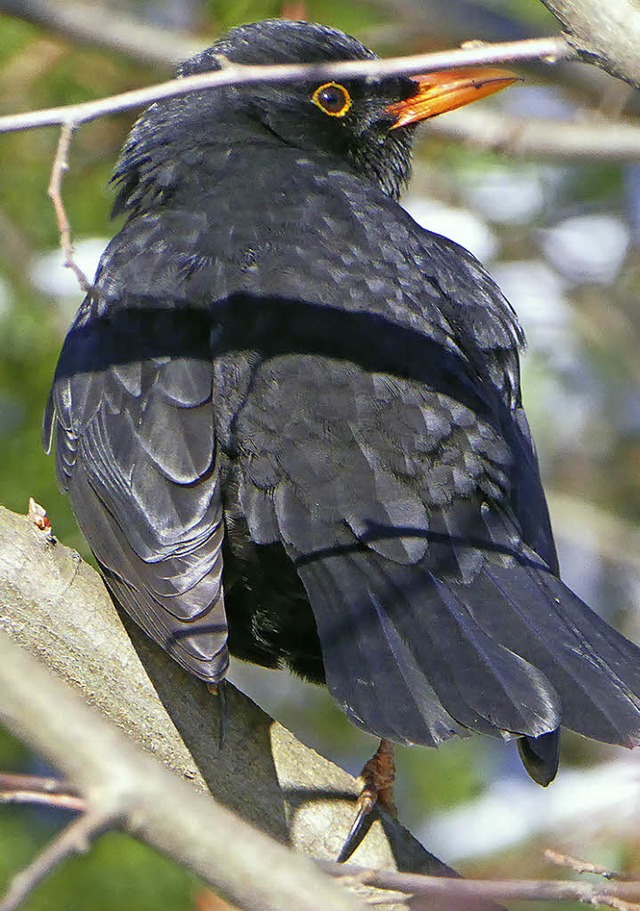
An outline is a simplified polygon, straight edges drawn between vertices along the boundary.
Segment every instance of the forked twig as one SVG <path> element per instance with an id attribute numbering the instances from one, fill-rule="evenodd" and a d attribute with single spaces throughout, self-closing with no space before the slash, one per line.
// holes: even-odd
<path id="1" fill-rule="evenodd" d="M 52 169 L 48 191 L 48 195 L 53 203 L 60 235 L 60 244 L 64 257 L 64 266 L 71 269 L 74 273 L 82 290 L 86 292 L 90 291 L 92 286 L 82 269 L 78 265 L 74 258 L 70 224 L 64 206 L 61 193 L 63 174 L 69 168 L 68 159 L 70 144 L 75 125 L 73 121 L 67 121 L 62 124 L 56 153 Z"/>
<path id="2" fill-rule="evenodd" d="M 555 865 L 559 866 L 566 867 L 578 873 L 589 873 L 599 875 L 606 879 L 620 881 L 632 881 L 637 878 L 587 861 L 549 849 L 545 849 L 544 854 L 545 858 Z"/>

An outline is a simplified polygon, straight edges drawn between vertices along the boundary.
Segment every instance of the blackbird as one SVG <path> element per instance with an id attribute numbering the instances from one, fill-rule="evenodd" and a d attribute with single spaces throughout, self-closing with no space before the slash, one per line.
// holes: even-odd
<path id="1" fill-rule="evenodd" d="M 229 654 L 268 667 L 282 666 L 327 688 L 353 724 L 387 741 L 435 746 L 457 733 L 517 737 L 523 762 L 534 780 L 546 785 L 557 772 L 559 725 L 600 741 L 631 746 L 640 741 L 640 650 L 604 622 L 562 583 L 535 452 L 522 406 L 518 365 L 523 334 L 513 310 L 478 261 L 458 244 L 420 227 L 396 201 L 408 177 L 415 123 L 506 86 L 515 78 L 501 70 L 471 70 L 412 77 L 306 78 L 294 83 L 229 85 L 156 102 L 138 118 L 116 167 L 116 209 L 125 223 L 107 248 L 62 349 L 45 418 L 45 446 L 55 438 L 57 476 L 117 603 L 183 667 L 214 686 L 225 678 Z M 306 22 L 264 21 L 235 29 L 180 68 L 180 75 L 216 70 L 228 60 L 244 65 L 374 59 L 358 41 L 335 30 Z"/>

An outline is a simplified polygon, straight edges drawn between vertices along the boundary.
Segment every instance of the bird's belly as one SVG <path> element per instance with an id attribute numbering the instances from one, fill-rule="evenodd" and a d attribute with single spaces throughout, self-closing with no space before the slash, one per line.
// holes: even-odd
<path id="1" fill-rule="evenodd" d="M 320 642 L 314 617 L 306 593 L 294 568 L 280 544 L 258 546 L 250 545 L 249 559 L 243 559 L 229 549 L 224 558 L 225 605 L 229 626 L 229 646 L 232 656 L 269 668 L 286 667 L 296 674 L 314 683 L 324 683 L 325 679 Z"/>

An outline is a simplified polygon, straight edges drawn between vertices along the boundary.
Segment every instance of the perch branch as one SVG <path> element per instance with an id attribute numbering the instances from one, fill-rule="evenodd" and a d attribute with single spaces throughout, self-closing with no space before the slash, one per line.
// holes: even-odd
<path id="1" fill-rule="evenodd" d="M 135 745 L 32 656 L 2 633 L 0 637 L 0 718 L 9 730 L 57 767 L 87 799 L 88 811 L 70 826 L 15 881 L 0 911 L 14 911 L 17 898 L 22 896 L 71 852 L 86 849 L 91 838 L 115 824 L 191 869 L 239 907 L 248 911 L 287 911 L 292 907 L 305 911 L 326 907 L 341 911 L 363 910 L 359 902 L 326 878 L 310 860 L 287 849 L 175 775 Z"/>
<path id="2" fill-rule="evenodd" d="M 228 717 L 224 750 L 217 747 L 218 703 L 194 677 L 184 672 L 130 623 L 126 631 L 97 573 L 61 543 L 54 543 L 25 516 L 18 516 L 0 507 L 0 628 L 69 683 L 138 744 L 190 783 L 190 789 L 211 792 L 216 799 L 262 831 L 302 852 L 324 858 L 336 858 L 352 822 L 358 785 L 352 777 L 308 748 L 228 684 Z M 427 852 L 394 820 L 376 821 L 354 856 L 354 861 L 367 866 L 401 868 L 430 873 L 450 874 L 451 870 Z M 51 715 L 65 728 L 65 716 L 55 707 Z M 59 766 L 76 787 L 80 783 Z M 33 685 L 26 675 L 24 685 Z"/>

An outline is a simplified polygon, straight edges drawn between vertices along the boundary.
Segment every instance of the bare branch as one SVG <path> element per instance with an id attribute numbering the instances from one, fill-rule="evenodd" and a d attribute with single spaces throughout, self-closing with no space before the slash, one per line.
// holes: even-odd
<path id="1" fill-rule="evenodd" d="M 15 911 L 28 895 L 58 866 L 69 857 L 75 854 L 87 852 L 93 840 L 110 826 L 114 820 L 110 813 L 88 812 L 74 821 L 55 838 L 49 844 L 34 860 L 31 864 L 13 878 L 6 894 L 0 901 L 0 911 Z"/>
<path id="2" fill-rule="evenodd" d="M 63 174 L 68 168 L 68 154 L 73 131 L 73 123 L 67 122 L 62 125 L 60 137 L 52 169 L 48 190 L 48 194 L 54 206 L 60 237 L 60 243 L 64 258 L 63 265 L 73 271 L 83 292 L 89 292 L 92 286 L 82 269 L 78 265 L 74 258 L 70 224 L 68 220 L 62 198 L 61 191 Z"/>
<path id="3" fill-rule="evenodd" d="M 383 59 L 343 61 L 319 64 L 287 64 L 267 66 L 253 66 L 230 64 L 218 71 L 196 74 L 94 101 L 14 115 L 0 116 L 0 132 L 9 132 L 59 124 L 70 124 L 74 127 L 103 116 L 128 109 L 142 107 L 155 101 L 205 89 L 227 85 L 292 82 L 301 80 L 355 77 L 380 77 L 394 75 L 423 73 L 459 67 L 539 59 L 551 62 L 562 59 L 572 59 L 576 54 L 563 39 L 551 37 L 453 49 L 439 52 Z"/>
<path id="4" fill-rule="evenodd" d="M 521 118 L 492 110 L 486 106 L 478 109 L 467 108 L 463 111 L 454 111 L 430 121 L 430 130 L 444 137 L 510 155 L 528 155 L 566 160 L 624 162 L 637 161 L 640 154 L 640 125 L 633 121 L 614 121 L 601 116 L 578 120 L 563 120 L 543 118 Z"/>
<path id="5" fill-rule="evenodd" d="M 513 154 L 529 154 L 562 159 L 624 161 L 637 160 L 640 149 L 640 128 L 632 121 L 607 120 L 602 117 L 570 121 L 516 118 L 485 108 L 467 110 L 431 120 L 430 129 L 440 135 L 477 146 Z M 246 67 L 231 65 L 218 72 L 189 77 L 83 104 L 0 117 L 0 133 L 61 123 L 66 131 L 93 119 L 133 107 L 139 107 L 173 94 L 233 83 L 294 80 L 308 71 L 302 64 L 283 67 Z M 360 73 L 413 72 L 459 65 L 464 60 L 466 66 L 478 62 L 502 62 L 519 59 L 544 59 L 555 55 L 555 59 L 565 58 L 567 46 L 552 38 L 502 44 L 475 46 L 413 57 L 393 58 L 382 61 L 359 61 L 311 67 L 313 74 L 337 74 L 346 66 L 353 70 L 354 64 Z M 52 177 L 59 181 L 66 158 L 60 145 Z M 78 276 L 81 287 L 87 291 L 87 278 Z M 69 247 L 64 245 L 65 257 L 69 258 Z M 78 271 L 71 258 L 71 268 Z"/>
<path id="6" fill-rule="evenodd" d="M 441 135 L 478 146 L 510 153 L 574 160 L 602 160 L 623 162 L 637 159 L 640 146 L 640 129 L 631 122 L 619 122 L 611 116 L 593 121 L 565 121 L 533 118 L 526 120 L 497 113 L 486 107 L 478 109 L 466 109 L 432 121 L 430 129 Z M 40 0 L 0 0 L 0 9 L 65 35 L 72 39 L 119 51 L 136 60 L 170 66 L 186 59 L 201 49 L 200 43 L 187 36 L 171 33 L 103 7 L 69 2 L 62 5 Z M 446 4 L 436 4 L 437 12 L 432 8 L 433 4 L 405 4 L 404 10 L 395 3 L 393 13 L 420 27 L 428 24 L 446 32 L 447 41 L 468 35 L 469 24 L 462 25 L 458 19 L 444 18 Z M 579 71 L 583 80 L 590 75 L 605 78 L 604 73 L 587 67 L 565 69 L 561 70 L 565 77 Z M 603 86 L 598 78 L 590 92 L 601 94 Z M 497 32 L 493 39 L 501 40 Z"/>
<path id="7" fill-rule="evenodd" d="M 355 875 L 360 883 L 384 890 L 399 892 L 411 897 L 411 910 L 416 911 L 433 907 L 433 902 L 441 896 L 451 900 L 476 901 L 481 900 L 498 902 L 511 901 L 577 901 L 595 905 L 601 904 L 619 908 L 621 903 L 632 903 L 626 907 L 638 908 L 640 900 L 640 881 L 609 883 L 605 884 L 558 880 L 514 880 L 492 881 L 427 876 L 379 870 L 367 870 L 351 865 L 345 866 L 330 862 L 320 862 L 320 867 L 328 873 L 335 876 Z"/>
<path id="8" fill-rule="evenodd" d="M 249 911 L 315 911 L 324 907 L 340 911 L 355 911 L 363 908 L 354 898 L 325 878 L 309 859 L 297 855 L 249 825 L 145 754 L 36 660 L 2 633 L 0 637 L 0 686 L 3 696 L 0 706 L 0 718 L 10 731 L 58 767 L 87 798 L 89 811 L 65 831 L 14 883 L 0 911 L 12 911 L 30 888 L 73 851 L 86 849 L 89 840 L 108 826 L 120 822 L 126 830 L 191 869 L 238 906 Z"/>
<path id="9" fill-rule="evenodd" d="M 86 803 L 68 783 L 55 778 L 38 776 L 4 773 L 0 773 L 0 804 L 26 803 L 37 804 L 64 810 L 85 812 L 86 808 Z"/>
<path id="10" fill-rule="evenodd" d="M 568 42 L 575 48 L 584 60 L 594 63 L 640 89 L 640 62 L 638 51 L 640 44 L 640 11 L 634 0 L 609 0 L 605 3 L 600 0 L 541 0 L 563 24 Z"/>
<path id="11" fill-rule="evenodd" d="M 566 854 L 560 853 L 550 849 L 545 849 L 544 854 L 545 858 L 554 864 L 566 867 L 578 873 L 589 873 L 599 875 L 607 879 L 623 880 L 627 881 L 632 878 L 621 873 L 594 863 L 584 861 Z"/>
<path id="12" fill-rule="evenodd" d="M 127 620 L 128 632 L 123 626 L 97 573 L 64 545 L 50 543 L 32 521 L 0 508 L 0 628 L 38 657 L 137 742 L 201 792 L 211 792 L 222 804 L 265 832 L 303 852 L 326 858 L 336 858 L 352 823 L 359 786 L 352 777 L 304 745 L 228 684 L 228 718 L 224 750 L 217 747 L 218 703 L 196 679 L 186 673 Z M 376 821 L 353 857 L 363 865 L 410 869 L 445 875 L 451 870 L 423 849 L 395 820 Z M 35 698 L 51 698 L 51 717 L 65 730 L 67 720 L 51 695 L 36 692 Z M 85 731 L 79 738 L 81 748 L 90 751 L 92 736 Z M 79 747 L 76 743 L 70 753 L 77 754 Z M 79 781 L 69 776 L 77 788 Z"/>

